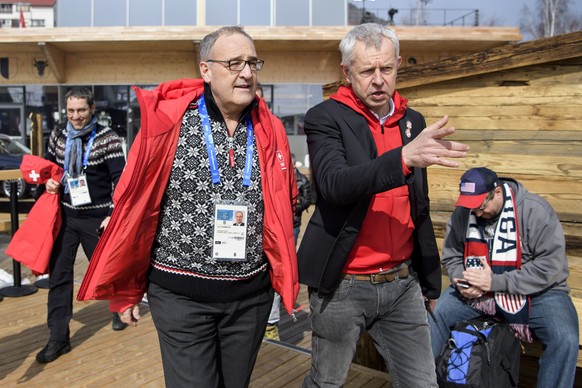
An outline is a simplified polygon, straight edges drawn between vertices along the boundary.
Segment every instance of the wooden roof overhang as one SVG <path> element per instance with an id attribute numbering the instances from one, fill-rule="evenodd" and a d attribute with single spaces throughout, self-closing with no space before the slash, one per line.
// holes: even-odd
<path id="1" fill-rule="evenodd" d="M 75 28 L 71 27 L 49 28 L 0 29 L 0 58 L 6 55 L 27 53 L 45 55 L 58 81 L 63 83 L 67 65 L 65 56 L 93 52 L 108 53 L 122 52 L 126 53 L 149 52 L 191 52 L 197 56 L 199 43 L 205 35 L 217 29 L 218 26 L 169 26 L 164 27 L 95 27 Z M 501 27 L 403 27 L 395 27 L 401 42 L 401 51 L 428 52 L 446 51 L 471 53 L 488 49 L 511 42 L 519 41 L 521 37 L 517 28 Z M 253 37 L 258 52 L 289 52 L 302 51 L 318 53 L 337 52 L 339 43 L 352 26 L 320 27 L 249 26 L 244 29 Z"/>

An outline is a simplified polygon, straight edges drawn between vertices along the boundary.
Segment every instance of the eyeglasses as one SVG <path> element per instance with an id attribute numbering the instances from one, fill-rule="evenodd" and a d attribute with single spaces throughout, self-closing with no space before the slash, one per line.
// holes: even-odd
<path id="1" fill-rule="evenodd" d="M 477 208 L 473 210 L 475 210 L 484 211 L 488 204 L 493 198 L 495 194 L 494 191 L 493 193 L 489 193 L 482 204 Z"/>
<path id="2" fill-rule="evenodd" d="M 226 64 L 227 68 L 232 71 L 242 71 L 245 67 L 248 64 L 251 71 L 260 71 L 264 64 L 264 60 L 258 59 L 244 60 L 240 59 L 224 60 L 214 60 L 210 59 L 205 62 L 213 62 Z"/>

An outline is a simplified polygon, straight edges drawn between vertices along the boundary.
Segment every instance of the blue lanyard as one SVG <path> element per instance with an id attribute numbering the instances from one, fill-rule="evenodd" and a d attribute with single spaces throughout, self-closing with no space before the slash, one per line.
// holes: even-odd
<path id="1" fill-rule="evenodd" d="M 203 130 L 209 161 L 209 165 L 213 184 L 220 184 L 220 176 L 214 143 L 207 108 L 205 103 L 204 94 L 199 99 L 198 104 L 199 112 L 202 123 Z M 254 141 L 254 134 L 250 115 L 247 115 L 247 138 L 245 164 L 243 174 L 243 186 L 250 187 L 252 170 L 254 149 L 253 145 Z"/>
<path id="2" fill-rule="evenodd" d="M 89 157 L 92 146 L 96 133 L 96 125 L 91 133 L 89 141 L 88 140 L 83 160 L 81 174 L 88 164 Z M 68 176 L 68 169 L 70 154 L 70 146 L 71 148 L 69 133 L 67 135 L 65 150 L 64 171 L 64 176 Z"/>

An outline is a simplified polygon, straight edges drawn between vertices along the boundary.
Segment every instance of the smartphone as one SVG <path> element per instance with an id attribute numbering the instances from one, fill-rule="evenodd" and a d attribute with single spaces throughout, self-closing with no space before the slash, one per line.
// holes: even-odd
<path id="1" fill-rule="evenodd" d="M 465 288 L 469 288 L 470 286 L 470 284 L 463 280 L 460 280 L 455 284 L 459 287 Z"/>

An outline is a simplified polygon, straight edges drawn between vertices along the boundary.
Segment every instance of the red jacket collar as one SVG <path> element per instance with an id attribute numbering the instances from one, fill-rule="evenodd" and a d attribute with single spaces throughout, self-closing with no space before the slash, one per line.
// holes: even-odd
<path id="1" fill-rule="evenodd" d="M 369 123 L 376 123 L 379 121 L 376 117 L 364 104 L 361 99 L 358 98 L 354 92 L 351 86 L 340 86 L 336 93 L 329 97 L 349 107 L 366 118 Z M 408 100 L 399 95 L 399 94 L 396 90 L 392 97 L 395 106 L 393 115 L 388 120 L 385 124 L 390 125 L 403 117 L 407 104 Z"/>

